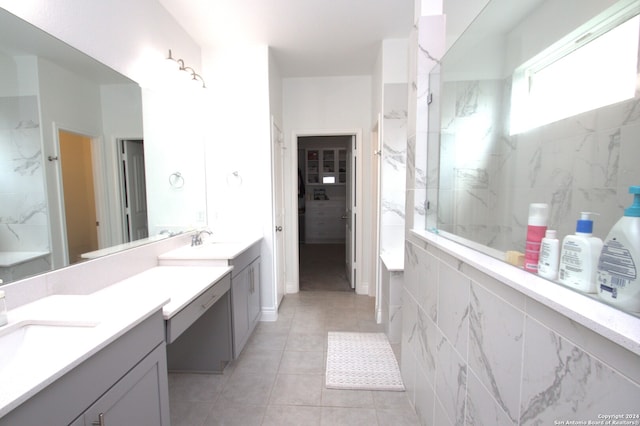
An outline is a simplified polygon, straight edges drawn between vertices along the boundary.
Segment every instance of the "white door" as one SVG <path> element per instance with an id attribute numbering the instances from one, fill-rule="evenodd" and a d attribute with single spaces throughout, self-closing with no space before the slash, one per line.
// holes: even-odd
<path id="1" fill-rule="evenodd" d="M 274 241 L 275 249 L 274 270 L 276 286 L 276 312 L 284 294 L 286 272 L 285 259 L 285 232 L 284 228 L 285 218 L 284 183 L 284 159 L 285 151 L 283 133 L 272 118 L 272 162 L 274 194 L 273 193 L 274 217 Z"/>
<path id="2" fill-rule="evenodd" d="M 148 224 L 146 194 L 143 141 L 141 140 L 122 140 L 120 152 L 122 165 L 123 197 L 124 223 L 125 241 L 133 241 L 148 237 Z"/>
<path id="3" fill-rule="evenodd" d="M 355 136 L 351 136 L 351 148 L 347 150 L 347 155 L 346 182 L 346 208 L 345 217 L 346 221 L 345 228 L 345 266 L 347 278 L 352 288 L 355 288 L 356 274 L 356 264 L 355 260 L 356 246 L 356 216 L 357 212 L 356 199 L 356 168 L 356 151 Z"/>

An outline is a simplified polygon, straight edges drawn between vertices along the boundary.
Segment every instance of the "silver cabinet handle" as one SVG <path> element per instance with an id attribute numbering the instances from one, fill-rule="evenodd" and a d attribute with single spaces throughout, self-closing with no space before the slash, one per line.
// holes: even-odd
<path id="1" fill-rule="evenodd" d="M 100 413 L 97 421 L 93 421 L 92 424 L 92 425 L 97 426 L 105 426 L 104 417 L 104 413 Z"/>

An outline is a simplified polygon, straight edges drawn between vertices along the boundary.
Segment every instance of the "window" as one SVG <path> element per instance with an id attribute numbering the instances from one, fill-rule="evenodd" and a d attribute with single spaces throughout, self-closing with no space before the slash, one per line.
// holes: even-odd
<path id="1" fill-rule="evenodd" d="M 638 52 L 640 25 L 638 1 L 626 1 L 599 16 L 518 68 L 514 73 L 513 81 L 510 134 L 516 134 L 558 120 L 634 97 L 637 81 Z"/>

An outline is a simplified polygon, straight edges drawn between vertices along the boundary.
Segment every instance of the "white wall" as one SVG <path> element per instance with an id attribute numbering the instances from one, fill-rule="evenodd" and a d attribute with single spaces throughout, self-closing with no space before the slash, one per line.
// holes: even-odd
<path id="1" fill-rule="evenodd" d="M 383 41 L 382 46 L 383 57 L 382 66 L 382 73 L 383 83 L 387 84 L 398 83 L 407 83 L 408 79 L 408 39 L 389 39 Z"/>
<path id="2" fill-rule="evenodd" d="M 269 317 L 275 316 L 275 292 L 273 280 L 273 224 L 271 170 L 269 75 L 269 48 L 263 44 L 262 45 L 230 46 L 224 49 L 205 48 L 203 52 L 204 75 L 212 95 L 208 100 L 206 121 L 213 125 L 207 134 L 206 145 L 208 222 L 216 238 L 234 240 L 243 234 L 263 236 L 261 251 L 261 302 L 263 314 Z"/>
<path id="3" fill-rule="evenodd" d="M 288 163 L 284 166 L 290 174 L 285 178 L 288 211 L 295 211 L 297 204 L 297 168 L 297 152 L 292 135 L 293 131 L 309 133 L 327 131 L 339 131 L 361 129 L 362 133 L 361 145 L 358 149 L 358 167 L 362 172 L 362 179 L 358 186 L 361 190 L 363 207 L 370 204 L 370 164 L 362 158 L 368 159 L 371 154 L 370 143 L 372 100 L 372 76 L 349 76 L 343 77 L 293 78 L 283 79 L 283 120 L 285 144 L 289 149 Z M 360 286 L 356 287 L 357 292 L 368 293 L 372 277 L 370 273 L 370 249 L 373 243 L 371 234 L 362 233 L 357 237 L 362 253 L 363 264 L 358 266 Z M 363 220 L 362 225 L 363 229 L 371 229 L 371 216 L 370 211 L 360 211 Z M 290 275 L 288 270 L 286 283 L 288 288 L 298 281 L 298 277 Z M 296 229 L 297 218 L 288 217 L 287 229 Z M 288 253 L 287 264 L 296 264 L 295 254 Z M 297 247 L 297 240 L 288 242 L 289 246 Z"/>

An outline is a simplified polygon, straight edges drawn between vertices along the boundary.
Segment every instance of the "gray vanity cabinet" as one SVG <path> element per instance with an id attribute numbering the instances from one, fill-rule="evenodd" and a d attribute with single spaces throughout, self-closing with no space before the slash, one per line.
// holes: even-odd
<path id="1" fill-rule="evenodd" d="M 255 249 L 251 248 L 231 261 L 234 267 L 231 278 L 232 298 L 233 349 L 233 353 L 234 359 L 238 357 L 252 333 L 256 325 L 260 318 L 260 259 L 258 247 L 256 244 Z"/>
<path id="2" fill-rule="evenodd" d="M 0 425 L 70 425 L 74 426 L 113 425 L 170 426 L 166 353 L 164 339 L 164 321 L 160 310 L 73 369 L 0 419 Z M 42 360 L 46 363 L 46 353 Z"/>
<path id="3" fill-rule="evenodd" d="M 166 365 L 164 372 L 160 362 L 161 356 L 160 352 L 164 351 L 163 347 L 159 346 L 121 379 L 76 420 L 71 426 L 116 425 L 138 425 L 142 426 L 169 425 L 167 419 L 163 419 L 162 413 L 160 389 L 161 375 L 166 373 Z"/>

